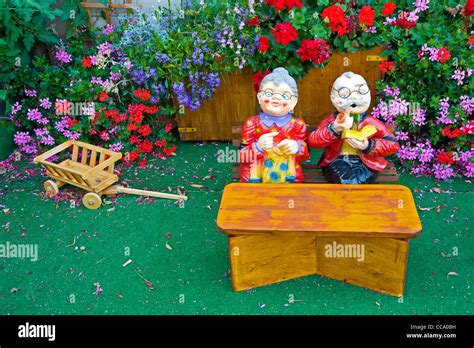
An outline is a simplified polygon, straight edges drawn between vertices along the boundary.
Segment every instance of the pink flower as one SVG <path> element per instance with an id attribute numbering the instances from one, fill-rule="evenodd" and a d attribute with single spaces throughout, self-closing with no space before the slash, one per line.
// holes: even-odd
<path id="1" fill-rule="evenodd" d="M 115 26 L 112 24 L 108 24 L 104 27 L 103 32 L 103 34 L 106 35 L 108 35 L 115 30 Z"/>
<path id="2" fill-rule="evenodd" d="M 25 95 L 28 97 L 36 97 L 37 95 L 37 91 L 35 90 L 30 90 L 25 88 Z"/>
<path id="3" fill-rule="evenodd" d="M 45 109 L 50 109 L 52 105 L 49 99 L 50 98 L 42 98 L 44 99 L 40 99 L 40 106 Z"/>
<path id="4" fill-rule="evenodd" d="M 60 51 L 56 51 L 55 57 L 58 62 L 66 64 L 66 63 L 70 63 L 72 60 L 72 56 L 64 50 L 62 49 L 58 50 Z"/>

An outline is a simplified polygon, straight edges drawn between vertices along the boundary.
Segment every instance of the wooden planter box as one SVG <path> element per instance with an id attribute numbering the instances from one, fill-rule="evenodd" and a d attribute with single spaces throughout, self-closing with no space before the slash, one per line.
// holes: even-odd
<path id="1" fill-rule="evenodd" d="M 232 126 L 241 126 L 245 119 L 259 112 L 255 92 L 252 85 L 252 72 L 249 68 L 242 71 L 222 76 L 221 84 L 211 100 L 203 103 L 197 111 L 186 109 L 184 115 L 177 115 L 177 122 L 182 140 L 233 140 Z M 308 125 L 317 125 L 326 116 L 335 110 L 331 103 L 329 96 L 330 89 L 334 80 L 345 71 L 352 71 L 365 77 L 372 90 L 372 108 L 374 100 L 375 82 L 381 78 L 379 66 L 381 60 L 380 53 L 384 50 L 381 46 L 372 49 L 351 54 L 343 54 L 333 53 L 327 66 L 323 69 L 313 68 L 303 79 L 298 82 L 299 94 L 299 101 L 295 109 L 296 116 L 304 118 Z"/>

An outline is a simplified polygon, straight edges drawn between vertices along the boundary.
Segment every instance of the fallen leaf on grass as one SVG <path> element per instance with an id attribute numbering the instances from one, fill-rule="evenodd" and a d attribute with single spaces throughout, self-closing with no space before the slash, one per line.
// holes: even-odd
<path id="1" fill-rule="evenodd" d="M 165 245 L 167 249 L 172 250 L 173 250 L 171 246 L 170 247 L 169 243 L 165 242 L 167 243 Z"/>
<path id="2" fill-rule="evenodd" d="M 115 207 L 114 207 L 107 209 L 107 212 L 111 212 L 115 210 Z"/>
<path id="3" fill-rule="evenodd" d="M 460 275 L 456 272 L 449 272 L 447 275 L 448 280 L 449 278 L 449 276 L 458 276 Z"/>
<path id="4" fill-rule="evenodd" d="M 190 184 L 190 186 L 197 188 L 203 188 L 204 186 L 203 185 L 195 184 Z"/>
<path id="5" fill-rule="evenodd" d="M 436 208 L 437 207 L 428 207 L 424 208 L 419 206 L 417 207 L 422 211 L 429 211 Z"/>
<path id="6" fill-rule="evenodd" d="M 19 291 L 19 289 L 17 288 L 11 288 L 10 291 L 10 293 L 15 293 Z"/>

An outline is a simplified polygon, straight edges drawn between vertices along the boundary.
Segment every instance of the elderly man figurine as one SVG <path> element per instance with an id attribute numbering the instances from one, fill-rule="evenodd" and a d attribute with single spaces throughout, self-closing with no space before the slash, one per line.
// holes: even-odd
<path id="1" fill-rule="evenodd" d="M 262 79 L 257 96 L 261 111 L 258 115 L 252 116 L 245 121 L 242 131 L 242 143 L 240 153 L 240 181 L 255 183 L 280 183 L 303 182 L 303 174 L 299 163 L 308 159 L 309 153 L 305 142 L 306 134 L 306 126 L 304 120 L 294 118 L 292 114 L 298 99 L 298 93 L 296 81 L 292 78 L 284 68 L 277 68 Z"/>
<path id="2" fill-rule="evenodd" d="M 332 103 L 337 111 L 323 120 L 316 130 L 311 133 L 308 139 L 309 146 L 317 148 L 324 148 L 324 152 L 319 162 L 328 183 L 351 184 L 373 183 L 377 176 L 387 165 L 387 161 L 384 157 L 394 154 L 398 151 L 399 145 L 393 134 L 387 128 L 384 123 L 366 114 L 371 102 L 371 96 L 369 87 L 363 77 L 352 72 L 345 72 L 335 80 L 330 95 Z"/>

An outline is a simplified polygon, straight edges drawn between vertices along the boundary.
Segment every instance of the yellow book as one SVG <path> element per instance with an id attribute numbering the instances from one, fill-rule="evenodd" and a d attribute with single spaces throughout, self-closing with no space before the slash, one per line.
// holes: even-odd
<path id="1" fill-rule="evenodd" d="M 376 127 L 372 125 L 367 125 L 369 126 L 365 126 L 360 130 L 346 130 L 342 133 L 342 137 L 343 139 L 348 138 L 353 138 L 358 140 L 362 140 L 366 138 L 368 138 L 375 134 L 377 131 Z"/>

